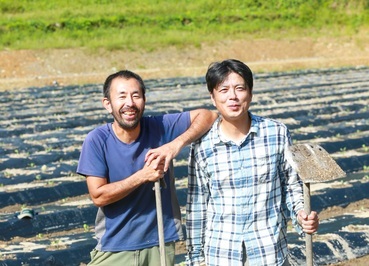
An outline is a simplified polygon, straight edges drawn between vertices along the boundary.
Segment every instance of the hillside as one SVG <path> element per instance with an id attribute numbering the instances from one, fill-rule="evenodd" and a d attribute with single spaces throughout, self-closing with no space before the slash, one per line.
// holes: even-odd
<path id="1" fill-rule="evenodd" d="M 174 47 L 149 52 L 135 51 L 91 51 L 83 49 L 42 50 L 0 51 L 0 90 L 35 86 L 40 87 L 50 85 L 56 82 L 65 85 L 71 84 L 102 83 L 106 76 L 117 70 L 128 69 L 138 72 L 144 79 L 155 78 L 181 77 L 185 76 L 192 77 L 203 76 L 210 62 L 227 58 L 236 58 L 245 62 L 256 72 L 284 71 L 288 70 L 318 68 L 330 68 L 335 67 L 369 65 L 369 34 L 365 32 L 360 32 L 355 36 L 335 38 L 329 37 L 293 39 L 294 38 L 278 39 L 228 40 L 220 41 L 215 44 L 205 44 L 200 47 L 174 48 Z"/>

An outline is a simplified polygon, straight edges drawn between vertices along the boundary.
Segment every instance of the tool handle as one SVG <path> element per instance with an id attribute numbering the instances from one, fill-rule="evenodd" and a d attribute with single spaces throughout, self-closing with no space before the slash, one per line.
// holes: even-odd
<path id="1" fill-rule="evenodd" d="M 165 246 L 164 237 L 164 229 L 163 222 L 162 205 L 161 196 L 160 185 L 160 181 L 156 181 L 155 184 L 155 196 L 156 200 L 157 218 L 158 227 L 159 245 L 159 246 L 161 266 L 166 266 Z"/>
<path id="2" fill-rule="evenodd" d="M 308 266 L 312 266 L 313 264 L 313 257 L 312 238 L 312 234 L 305 233 L 306 254 L 306 265 Z M 310 196 L 310 183 L 304 183 L 303 190 L 304 188 L 304 210 L 307 215 L 310 215 L 311 211 Z"/>

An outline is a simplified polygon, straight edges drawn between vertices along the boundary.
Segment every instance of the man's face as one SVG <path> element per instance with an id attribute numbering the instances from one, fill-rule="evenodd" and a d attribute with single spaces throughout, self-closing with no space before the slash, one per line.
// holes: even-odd
<path id="1" fill-rule="evenodd" d="M 110 100 L 104 98 L 103 102 L 106 109 L 113 115 L 114 119 L 119 125 L 122 129 L 129 130 L 133 130 L 139 125 L 141 117 L 143 116 L 145 105 L 145 99 L 143 93 L 137 80 L 133 79 L 115 78 L 112 82 L 110 90 Z"/>
<path id="2" fill-rule="evenodd" d="M 226 121 L 243 121 L 248 115 L 248 110 L 250 106 L 252 99 L 252 93 L 251 91 L 242 77 L 236 73 L 231 72 L 228 77 L 213 90 L 211 97 L 213 104 L 217 109 Z"/>

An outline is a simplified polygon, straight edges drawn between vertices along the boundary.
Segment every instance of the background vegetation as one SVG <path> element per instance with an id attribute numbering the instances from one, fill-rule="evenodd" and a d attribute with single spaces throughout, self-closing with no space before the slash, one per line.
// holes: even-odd
<path id="1" fill-rule="evenodd" d="M 35 49 L 79 47 L 115 49 L 128 49 L 132 50 L 143 49 L 147 51 L 172 45 L 179 46 L 193 45 L 198 46 L 204 42 L 211 42 L 226 39 L 265 37 L 279 38 L 287 36 L 316 35 L 326 34 L 337 35 L 347 35 L 354 34 L 369 26 L 369 0 L 212 0 L 184 0 L 180 1 L 172 0 L 74 0 L 0 0 L 0 49 Z"/>

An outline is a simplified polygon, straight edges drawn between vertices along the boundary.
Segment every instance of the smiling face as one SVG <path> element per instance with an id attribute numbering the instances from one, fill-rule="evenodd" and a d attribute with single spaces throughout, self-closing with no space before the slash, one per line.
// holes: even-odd
<path id="1" fill-rule="evenodd" d="M 127 131 L 131 131 L 137 129 L 139 125 L 141 117 L 143 116 L 145 105 L 145 98 L 139 83 L 136 79 L 133 78 L 127 79 L 119 77 L 113 80 L 111 84 L 110 91 L 110 95 L 109 99 L 104 97 L 103 101 L 104 107 L 113 115 L 114 121 L 118 124 L 120 128 Z"/>
<path id="2" fill-rule="evenodd" d="M 213 104 L 221 114 L 224 120 L 228 122 L 233 124 L 239 122 L 244 123 L 248 118 L 248 110 L 250 106 L 252 99 L 252 93 L 250 89 L 247 85 L 243 78 L 237 73 L 231 72 L 213 91 L 211 97 Z"/>

